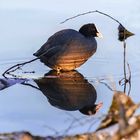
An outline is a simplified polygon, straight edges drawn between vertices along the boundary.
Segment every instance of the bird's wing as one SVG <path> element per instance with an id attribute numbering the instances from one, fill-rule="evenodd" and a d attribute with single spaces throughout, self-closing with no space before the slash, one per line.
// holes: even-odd
<path id="1" fill-rule="evenodd" d="M 72 39 L 73 39 L 74 35 L 77 35 L 77 33 L 80 34 L 76 31 L 71 29 L 64 29 L 66 30 L 62 30 L 58 32 L 57 32 L 50 37 L 48 39 L 47 43 L 52 45 L 53 43 L 53 45 L 59 43 L 64 43 Z"/>
<path id="2" fill-rule="evenodd" d="M 59 48 L 63 48 L 59 45 L 55 45 L 57 46 L 53 46 L 47 49 L 39 56 L 37 57 L 45 56 L 46 58 L 50 58 L 60 52 L 62 50 Z"/>
<path id="3" fill-rule="evenodd" d="M 81 37 L 77 31 L 70 29 L 66 29 L 68 30 L 63 30 L 56 33 L 50 37 L 48 38 L 47 42 L 43 45 L 41 47 L 36 53 L 33 54 L 38 57 L 39 57 L 39 56 L 44 54 L 44 53 L 48 55 L 48 53 L 55 53 L 59 51 L 62 51 L 62 48 L 68 46 L 69 43 L 70 45 L 73 41 L 73 43 L 76 42 L 80 43 L 81 42 L 81 38 L 84 38 L 82 37 Z"/>

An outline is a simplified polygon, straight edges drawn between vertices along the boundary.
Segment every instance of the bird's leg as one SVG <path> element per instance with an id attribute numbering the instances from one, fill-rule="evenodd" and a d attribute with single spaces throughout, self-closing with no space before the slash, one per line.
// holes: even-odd
<path id="1" fill-rule="evenodd" d="M 57 75 L 61 74 L 60 73 L 61 68 L 59 67 L 57 67 L 56 72 L 57 70 Z"/>

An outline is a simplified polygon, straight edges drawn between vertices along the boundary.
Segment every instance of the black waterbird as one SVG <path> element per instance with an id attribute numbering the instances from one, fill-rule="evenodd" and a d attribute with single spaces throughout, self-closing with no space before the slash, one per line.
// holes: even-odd
<path id="1" fill-rule="evenodd" d="M 73 70 L 85 63 L 96 51 L 97 47 L 97 43 L 94 37 L 101 37 L 101 35 L 94 24 L 93 23 L 89 23 L 82 26 L 79 30 L 79 32 L 75 30 L 71 29 L 65 29 L 57 32 L 49 38 L 45 44 L 35 53 L 33 54 L 37 57 L 46 65 L 51 68 L 57 71 L 68 71 Z"/>

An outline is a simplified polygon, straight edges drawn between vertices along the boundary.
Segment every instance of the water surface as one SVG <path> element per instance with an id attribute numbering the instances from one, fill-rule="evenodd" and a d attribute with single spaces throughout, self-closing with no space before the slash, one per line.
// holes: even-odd
<path id="1" fill-rule="evenodd" d="M 1 1 L 0 8 L 1 25 L 0 50 L 0 75 L 9 67 L 17 63 L 23 62 L 34 58 L 32 55 L 47 39 L 51 35 L 57 31 L 66 28 L 72 28 L 78 30 L 80 26 L 86 23 L 94 22 L 98 28 L 102 33 L 104 37 L 102 40 L 97 38 L 98 46 L 96 54 L 87 61 L 84 65 L 77 69 L 76 73 L 80 79 L 71 78 L 65 79 L 52 78 L 47 79 L 40 85 L 40 80 L 45 74 L 49 73 L 50 69 L 42 64 L 39 60 L 23 67 L 22 71 L 17 71 L 17 75 L 22 76 L 22 80 L 14 81 L 16 80 L 11 78 L 5 89 L 1 88 L 0 93 L 0 132 L 28 131 L 36 135 L 60 135 L 81 133 L 95 130 L 99 123 L 102 116 L 107 113 L 112 99 L 113 93 L 110 89 L 123 91 L 123 87 L 118 84 L 119 80 L 123 77 L 123 44 L 117 40 L 117 24 L 109 19 L 97 14 L 90 14 L 67 22 L 63 24 L 58 24 L 63 20 L 76 14 L 97 9 L 112 15 L 120 21 L 121 21 L 126 28 L 136 34 L 136 35 L 127 40 L 127 60 L 130 66 L 132 77 L 131 82 L 132 86 L 130 95 L 135 102 L 139 102 L 139 92 L 140 70 L 139 61 L 140 63 L 139 31 L 140 27 L 139 22 L 140 18 L 139 13 L 139 9 L 140 3 L 136 1 L 120 1 L 114 2 L 110 1 L 104 2 L 101 0 L 95 3 L 90 0 L 87 4 L 87 1 L 77 1 L 76 3 L 73 1 L 66 2 L 61 0 L 61 4 L 56 5 L 55 1 L 47 2 L 43 0 L 34 3 L 33 1 L 25 1 L 21 3 L 15 0 L 12 3 L 7 1 Z M 83 106 L 87 105 L 90 101 L 96 104 L 103 102 L 102 106 L 96 114 L 92 116 L 85 115 L 79 111 Z M 43 90 L 40 90 L 23 84 L 21 83 L 25 82 Z M 26 71 L 35 71 L 35 74 L 27 73 L 22 73 Z M 47 89 L 41 86 L 46 84 L 49 85 Z M 137 3 L 135 7 L 130 6 L 135 2 Z M 1 80 L 5 80 L 1 75 Z M 69 103 L 67 107 L 66 101 Z"/>

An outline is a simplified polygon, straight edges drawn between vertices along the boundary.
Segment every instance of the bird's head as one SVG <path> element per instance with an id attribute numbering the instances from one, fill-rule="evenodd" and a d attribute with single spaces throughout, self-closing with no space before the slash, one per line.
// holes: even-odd
<path id="1" fill-rule="evenodd" d="M 79 30 L 80 33 L 87 37 L 102 37 L 102 34 L 99 32 L 94 23 L 88 23 L 90 24 L 86 24 L 82 26 Z"/>

